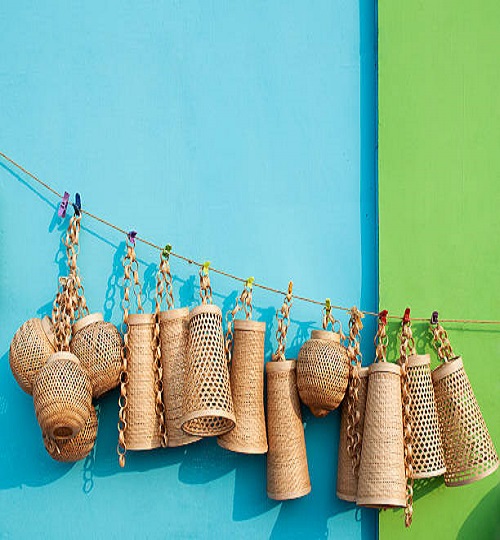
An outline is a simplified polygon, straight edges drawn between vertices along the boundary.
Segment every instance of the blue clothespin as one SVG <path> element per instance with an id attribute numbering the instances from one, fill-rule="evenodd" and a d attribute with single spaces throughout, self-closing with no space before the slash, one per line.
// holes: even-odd
<path id="1" fill-rule="evenodd" d="M 80 216 L 81 214 L 81 198 L 79 193 L 76 193 L 75 196 L 75 201 L 72 205 L 75 213 L 75 215 Z"/>

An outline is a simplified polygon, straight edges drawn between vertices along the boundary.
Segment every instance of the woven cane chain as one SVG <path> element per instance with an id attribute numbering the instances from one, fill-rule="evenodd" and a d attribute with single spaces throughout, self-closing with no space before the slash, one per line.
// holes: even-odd
<path id="1" fill-rule="evenodd" d="M 441 361 L 446 363 L 456 357 L 454 353 L 446 331 L 438 322 L 435 326 L 431 324 L 430 329 L 433 336 L 433 344 L 437 351 L 438 356 Z"/>
<path id="2" fill-rule="evenodd" d="M 341 341 L 345 341 L 346 337 L 343 333 L 342 326 L 341 322 L 332 315 L 332 311 L 331 307 L 323 307 L 323 313 L 322 326 L 324 330 L 327 330 L 329 324 L 331 324 L 332 331 L 335 331 L 335 324 L 338 323 Z"/>
<path id="3" fill-rule="evenodd" d="M 200 297 L 202 301 L 202 304 L 212 304 L 212 290 L 210 280 L 210 278 L 208 274 L 208 270 L 205 272 L 204 268 L 202 268 L 199 273 L 200 281 Z"/>
<path id="4" fill-rule="evenodd" d="M 246 320 L 251 319 L 253 310 L 252 301 L 252 287 L 247 283 L 244 288 L 241 294 L 237 299 L 234 308 L 226 314 L 226 318 L 227 328 L 225 336 L 225 351 L 228 364 L 231 362 L 232 356 L 234 336 L 234 321 L 236 316 L 239 311 L 244 310 Z"/>
<path id="5" fill-rule="evenodd" d="M 89 311 L 87 306 L 83 287 L 77 263 L 77 259 L 79 254 L 79 236 L 81 225 L 81 215 L 76 215 L 71 216 L 64 242 L 66 248 L 68 269 L 69 269 L 69 275 L 73 276 L 74 281 L 71 289 L 71 293 L 74 297 L 76 306 L 75 315 L 75 320 L 89 314 Z"/>
<path id="6" fill-rule="evenodd" d="M 286 295 L 281 309 L 276 312 L 276 317 L 278 325 L 276 332 L 276 336 L 278 343 L 277 351 L 272 355 L 272 361 L 285 361 L 286 337 L 290 322 L 290 311 L 292 304 L 292 294 L 293 284 L 290 280 L 288 288 L 288 291 Z"/>
<path id="7" fill-rule="evenodd" d="M 385 362 L 386 358 L 388 343 L 388 337 L 386 331 L 386 322 L 379 319 L 377 331 L 375 337 L 375 342 L 376 354 L 375 363 L 380 361 Z"/>
<path id="8" fill-rule="evenodd" d="M 74 297 L 71 293 L 73 282 L 72 276 L 59 278 L 59 288 L 53 304 L 52 317 L 56 346 L 57 351 L 70 351 L 71 327 L 75 311 Z"/>

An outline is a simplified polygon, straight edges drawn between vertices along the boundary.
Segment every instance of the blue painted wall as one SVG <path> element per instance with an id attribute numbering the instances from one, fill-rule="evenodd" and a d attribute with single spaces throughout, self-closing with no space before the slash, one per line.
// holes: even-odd
<path id="1" fill-rule="evenodd" d="M 0 7 L 0 147 L 61 191 L 81 192 L 84 207 L 161 245 L 170 242 L 178 252 L 282 289 L 292 277 L 297 294 L 376 310 L 375 121 L 375 19 L 373 2 L 338 0 L 270 2 L 71 2 L 7 0 Z M 99 408 L 99 435 L 93 457 L 74 465 L 56 464 L 45 453 L 30 398 L 17 387 L 8 367 L 8 345 L 17 327 L 27 318 L 49 312 L 59 275 L 65 271 L 59 240 L 67 224 L 56 217 L 54 197 L 0 160 L 0 536 L 12 538 L 124 537 L 217 538 L 374 538 L 377 516 L 368 510 L 357 510 L 335 498 L 339 414 L 316 420 L 304 410 L 312 493 L 304 499 L 280 504 L 266 499 L 265 457 L 232 455 L 209 440 L 187 448 L 129 454 L 125 470 L 119 469 L 116 457 L 117 392 L 101 400 Z M 120 323 L 120 283 L 123 237 L 84 217 L 80 264 L 90 308 Z M 318 327 L 321 315 L 319 307 L 295 301 L 289 338 L 289 357 L 294 357 L 311 328 Z M 275 346 L 275 312 L 283 299 L 256 289 L 254 296 L 256 318 L 267 321 L 266 358 Z M 176 261 L 172 262 L 178 304 L 193 306 L 199 301 L 194 267 Z M 215 275 L 211 277 L 217 305 L 231 308 L 240 285 Z M 151 288 L 158 254 L 144 245 L 137 246 L 147 291 Z M 372 327 L 367 324 L 364 353 L 370 359 Z"/>

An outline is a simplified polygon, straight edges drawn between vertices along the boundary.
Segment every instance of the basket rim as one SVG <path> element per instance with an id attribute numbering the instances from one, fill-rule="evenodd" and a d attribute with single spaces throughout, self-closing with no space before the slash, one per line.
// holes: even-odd
<path id="1" fill-rule="evenodd" d="M 69 351 L 55 351 L 47 360 L 47 364 L 50 362 L 60 359 L 68 359 L 74 362 L 79 365 L 80 365 L 80 361 L 77 356 L 72 353 Z"/>
<path id="2" fill-rule="evenodd" d="M 72 331 L 73 335 L 74 335 L 85 327 L 95 323 L 104 321 L 103 314 L 99 312 L 97 312 L 85 316 L 77 321 L 73 324 Z"/>
<path id="3" fill-rule="evenodd" d="M 136 313 L 134 314 L 130 314 L 128 318 L 128 325 L 150 325 L 155 323 L 155 315 L 150 313 Z"/>
<path id="4" fill-rule="evenodd" d="M 482 479 L 486 477 L 495 472 L 498 468 L 500 463 L 498 459 L 497 459 L 496 463 L 491 467 L 485 471 L 479 474 L 462 481 L 457 482 L 453 482 L 447 483 L 446 478 L 445 479 L 445 483 L 446 487 L 458 487 L 470 484 Z"/>
<path id="5" fill-rule="evenodd" d="M 292 371 L 296 369 L 296 359 L 289 359 L 291 360 L 279 361 L 270 361 L 266 363 L 266 373 L 273 372 L 288 371 Z"/>
<path id="6" fill-rule="evenodd" d="M 369 367 L 369 373 L 378 372 L 386 372 L 395 374 L 400 375 L 401 373 L 401 367 L 397 364 L 390 362 L 373 362 Z"/>
<path id="7" fill-rule="evenodd" d="M 463 368 L 463 364 L 462 357 L 458 356 L 453 360 L 442 364 L 435 368 L 431 373 L 433 382 L 436 382 L 462 368 Z"/>
<path id="8" fill-rule="evenodd" d="M 189 316 L 189 322 L 196 316 L 205 313 L 214 313 L 222 317 L 222 311 L 217 305 L 213 304 L 201 304 L 192 309 Z"/>
<path id="9" fill-rule="evenodd" d="M 272 492 L 267 489 L 267 494 L 270 499 L 277 500 L 287 500 L 296 499 L 308 495 L 311 491 L 311 485 L 309 482 L 309 485 L 299 490 L 288 492 Z"/>
<path id="10" fill-rule="evenodd" d="M 316 329 L 311 331 L 311 339 L 317 339 L 336 342 L 336 343 L 340 343 L 340 334 L 329 330 Z"/>
<path id="11" fill-rule="evenodd" d="M 247 331 L 253 331 L 260 332 L 264 333 L 266 329 L 266 323 L 262 321 L 244 320 L 236 319 L 234 322 L 234 330 Z"/>
<path id="12" fill-rule="evenodd" d="M 162 322 L 188 317 L 189 313 L 189 308 L 185 307 L 180 307 L 182 308 L 177 308 L 164 311 L 161 311 L 159 315 L 159 321 Z"/>
<path id="13" fill-rule="evenodd" d="M 413 354 L 408 357 L 408 367 L 415 367 L 419 366 L 430 365 L 430 354 L 425 354 L 421 355 L 417 354 Z"/>
<path id="14" fill-rule="evenodd" d="M 227 450 L 234 452 L 246 454 L 266 454 L 268 450 L 268 445 L 266 444 L 257 445 L 253 444 L 246 445 L 236 441 L 230 441 L 225 438 L 225 436 L 230 434 L 232 430 L 227 433 L 217 437 L 217 444 L 221 447 Z"/>

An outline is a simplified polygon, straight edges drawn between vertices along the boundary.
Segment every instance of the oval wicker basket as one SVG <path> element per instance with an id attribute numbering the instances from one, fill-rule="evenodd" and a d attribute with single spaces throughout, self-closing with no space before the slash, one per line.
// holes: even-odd
<path id="1" fill-rule="evenodd" d="M 33 390 L 33 381 L 40 368 L 45 364 L 48 359 L 55 351 L 55 340 L 51 321 L 48 316 L 42 319 L 34 318 L 27 321 L 17 330 L 11 342 L 9 354 L 9 361 L 12 373 L 21 388 L 27 393 L 31 395 Z"/>
<path id="2" fill-rule="evenodd" d="M 93 388 L 93 397 L 97 398 L 112 389 L 118 386 L 120 373 L 122 339 L 117 329 L 112 323 L 104 321 L 101 313 L 94 313 L 84 317 L 75 323 L 72 330 L 73 336 L 69 349 L 79 358 L 82 365 L 87 369 Z"/>
<path id="3" fill-rule="evenodd" d="M 349 360 L 346 348 L 340 343 L 340 334 L 324 330 L 313 330 L 310 339 L 304 343 L 299 352 L 297 364 L 297 385 L 299 394 L 303 403 L 308 406 L 313 414 L 318 417 L 323 417 L 339 406 L 345 394 L 348 382 L 349 368 Z"/>
<path id="4" fill-rule="evenodd" d="M 219 445 L 231 451 L 252 454 L 259 454 L 266 453 L 268 448 L 266 430 L 264 407 L 264 346 L 266 323 L 248 320 L 234 320 L 234 342 L 230 373 L 231 389 L 236 419 L 236 427 L 218 438 Z"/>
<path id="5" fill-rule="evenodd" d="M 80 364 L 78 358 L 68 351 L 61 351 L 53 354 L 39 371 L 33 385 L 33 396 L 36 415 L 43 433 L 53 439 L 68 439 L 76 436 L 85 425 L 91 413 L 92 401 L 92 388 L 88 374 Z"/>

